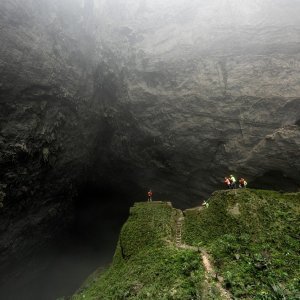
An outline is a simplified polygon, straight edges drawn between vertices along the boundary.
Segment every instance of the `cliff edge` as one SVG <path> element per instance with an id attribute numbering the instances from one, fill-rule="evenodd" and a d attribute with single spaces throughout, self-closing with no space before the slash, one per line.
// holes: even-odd
<path id="1" fill-rule="evenodd" d="M 299 226 L 299 207 L 300 193 L 280 193 L 272 191 L 246 189 L 241 190 L 217 191 L 208 199 L 209 207 L 198 207 L 181 211 L 172 207 L 171 202 L 160 202 L 136 203 L 130 210 L 130 216 L 122 228 L 114 258 L 110 268 L 104 272 L 97 272 L 90 277 L 84 285 L 71 299 L 210 299 L 297 299 L 299 295 L 299 267 L 299 257 L 297 253 L 300 245 L 297 233 Z"/>

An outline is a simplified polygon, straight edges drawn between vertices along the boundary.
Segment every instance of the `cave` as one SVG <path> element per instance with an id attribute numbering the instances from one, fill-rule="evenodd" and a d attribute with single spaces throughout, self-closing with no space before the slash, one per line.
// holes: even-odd
<path id="1" fill-rule="evenodd" d="M 289 1 L 287 5 L 269 0 L 267 4 L 233 0 L 228 10 L 225 0 L 196 3 L 179 0 L 175 3 L 154 1 L 83 0 L 41 1 L 6 0 L 0 3 L 1 42 L 0 121 L 0 298 L 13 299 L 22 293 L 24 299 L 51 299 L 72 294 L 89 274 L 110 262 L 121 226 L 127 218 L 130 208 L 136 201 L 147 201 L 147 191 L 152 188 L 154 200 L 171 201 L 176 208 L 188 208 L 198 206 L 216 190 L 224 188 L 223 177 L 231 174 L 248 179 L 249 188 L 264 188 L 285 191 L 298 191 L 300 184 L 300 131 L 299 38 L 296 33 L 299 27 L 299 4 Z M 46 285 L 49 280 L 53 283 L 53 288 Z"/>

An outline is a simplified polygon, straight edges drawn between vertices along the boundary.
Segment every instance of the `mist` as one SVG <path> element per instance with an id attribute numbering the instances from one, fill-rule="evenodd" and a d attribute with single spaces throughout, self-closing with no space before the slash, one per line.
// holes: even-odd
<path id="1" fill-rule="evenodd" d="M 154 200 L 172 201 L 174 207 L 185 208 L 197 206 L 213 192 L 223 188 L 224 175 L 232 173 L 246 178 L 250 187 L 292 191 L 300 190 L 300 138 L 299 134 L 300 98 L 300 0 L 210 0 L 152 0 L 8 0 L 0 2 L 0 206 L 0 278 L 0 299 L 54 299 L 74 293 L 89 275 L 98 269 L 102 269 L 111 263 L 121 226 L 128 217 L 130 207 L 137 201 L 146 201 L 149 188 L 154 191 Z"/>

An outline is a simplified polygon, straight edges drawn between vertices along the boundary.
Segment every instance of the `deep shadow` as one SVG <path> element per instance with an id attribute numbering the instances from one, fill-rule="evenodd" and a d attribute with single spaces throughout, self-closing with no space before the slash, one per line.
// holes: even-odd
<path id="1" fill-rule="evenodd" d="M 86 183 L 80 187 L 78 196 L 74 204 L 74 221 L 67 232 L 64 232 L 53 241 L 47 244 L 32 256 L 25 258 L 22 263 L 16 262 L 10 264 L 10 268 L 6 270 L 4 274 L 1 274 L 0 295 L 0 299 L 13 300 L 19 299 L 26 300 L 53 300 L 63 296 L 72 295 L 80 286 L 89 275 L 99 268 L 105 268 L 112 260 L 121 227 L 128 217 L 129 208 L 131 205 L 129 194 L 105 185 L 105 187 L 90 183 Z"/>
<path id="2" fill-rule="evenodd" d="M 109 243 L 113 234 L 118 234 L 121 227 L 126 220 L 129 211 L 129 207 L 134 203 L 130 199 L 131 197 L 129 193 L 111 186 L 107 184 L 103 185 L 97 185 L 89 182 L 83 185 L 79 190 L 79 196 L 74 203 L 75 219 L 72 231 L 73 235 L 82 237 L 91 241 L 94 245 L 96 247 L 102 246 L 106 241 Z"/>
<path id="3" fill-rule="evenodd" d="M 251 187 L 251 188 L 264 189 L 280 191 L 289 192 L 297 192 L 299 188 L 297 182 L 293 179 L 287 176 L 280 171 L 276 170 L 272 170 L 265 173 L 261 176 L 256 178 L 255 180 L 250 183 Z"/>

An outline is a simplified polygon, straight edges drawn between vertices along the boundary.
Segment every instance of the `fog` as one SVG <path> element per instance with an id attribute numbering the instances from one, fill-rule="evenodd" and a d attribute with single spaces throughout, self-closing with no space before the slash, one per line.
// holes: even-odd
<path id="1" fill-rule="evenodd" d="M 158 55 L 160 57 L 181 47 L 186 47 L 203 54 L 225 55 L 235 53 L 254 52 L 253 48 L 272 47 L 277 44 L 292 43 L 299 40 L 299 30 L 295 30 L 300 26 L 299 14 L 300 10 L 300 1 L 294 0 L 283 1 L 277 0 L 254 1 L 238 0 L 186 1 L 182 0 L 150 1 L 145 0 L 137 1 L 115 1 L 96 1 L 93 8 L 93 14 L 96 18 L 96 23 L 100 21 L 101 35 L 107 40 L 115 39 L 115 43 L 123 47 L 123 57 L 126 45 L 132 48 L 128 51 L 143 51 L 150 56 Z M 282 31 L 287 32 L 283 36 Z"/>
<path id="2" fill-rule="evenodd" d="M 128 0 L 117 0 L 107 1 L 94 1 L 94 14 L 102 15 L 102 17 L 107 16 L 109 21 L 118 23 L 127 22 L 133 25 L 142 24 L 145 26 L 155 26 L 170 23 L 176 23 L 179 25 L 185 23 L 192 23 L 204 26 L 206 30 L 214 26 L 225 26 L 229 25 L 238 26 L 253 26 L 257 25 L 261 26 L 276 25 L 295 25 L 300 23 L 298 16 L 300 5 L 299 0 L 290 0 L 286 1 L 276 0 L 266 0 L 262 1 L 256 0 L 252 1 L 244 0 L 214 0 L 210 1 L 200 0 L 191 1 L 185 0 L 170 0 L 158 1 L 142 0 L 138 1 Z M 90 1 L 86 1 L 84 5 L 89 6 Z"/>
<path id="3" fill-rule="evenodd" d="M 29 0 L 1 0 L 0 5 L 0 68 L 1 74 L 0 91 L 0 150 L 5 149 L 0 157 L 0 187 L 3 180 L 11 189 L 11 203 L 4 207 L 6 220 L 0 223 L 1 233 L 11 235 L 11 240 L 3 240 L 0 249 L 13 253 L 0 277 L 0 299 L 49 300 L 73 294 L 86 278 L 97 269 L 105 267 L 111 262 L 120 229 L 134 201 L 144 201 L 147 189 L 151 186 L 159 197 L 179 203 L 182 207 L 197 204 L 216 188 L 222 188 L 223 172 L 242 169 L 261 188 L 263 180 L 272 188 L 273 178 L 288 178 L 292 183 L 292 189 L 297 189 L 296 174 L 289 165 L 294 165 L 296 144 L 288 141 L 298 136 L 294 133 L 269 148 L 270 140 L 276 140 L 276 130 L 284 125 L 299 124 L 299 98 L 300 0 Z M 68 210 L 61 204 L 66 198 L 72 209 L 69 213 L 73 219 L 68 228 L 29 253 L 19 253 L 12 247 L 23 246 L 22 228 L 15 228 L 13 222 L 23 217 L 25 225 L 31 225 L 31 217 L 44 218 L 37 214 L 41 207 L 47 211 L 57 207 Z M 35 153 L 27 162 L 27 153 L 22 153 L 24 161 L 16 162 L 16 156 L 9 157 L 11 149 L 20 148 L 21 142 Z M 40 156 L 44 148 L 53 150 L 53 165 Z M 292 147 L 281 156 L 281 146 Z M 265 161 L 266 154 L 275 160 Z M 282 184 L 283 190 L 289 185 Z"/>

